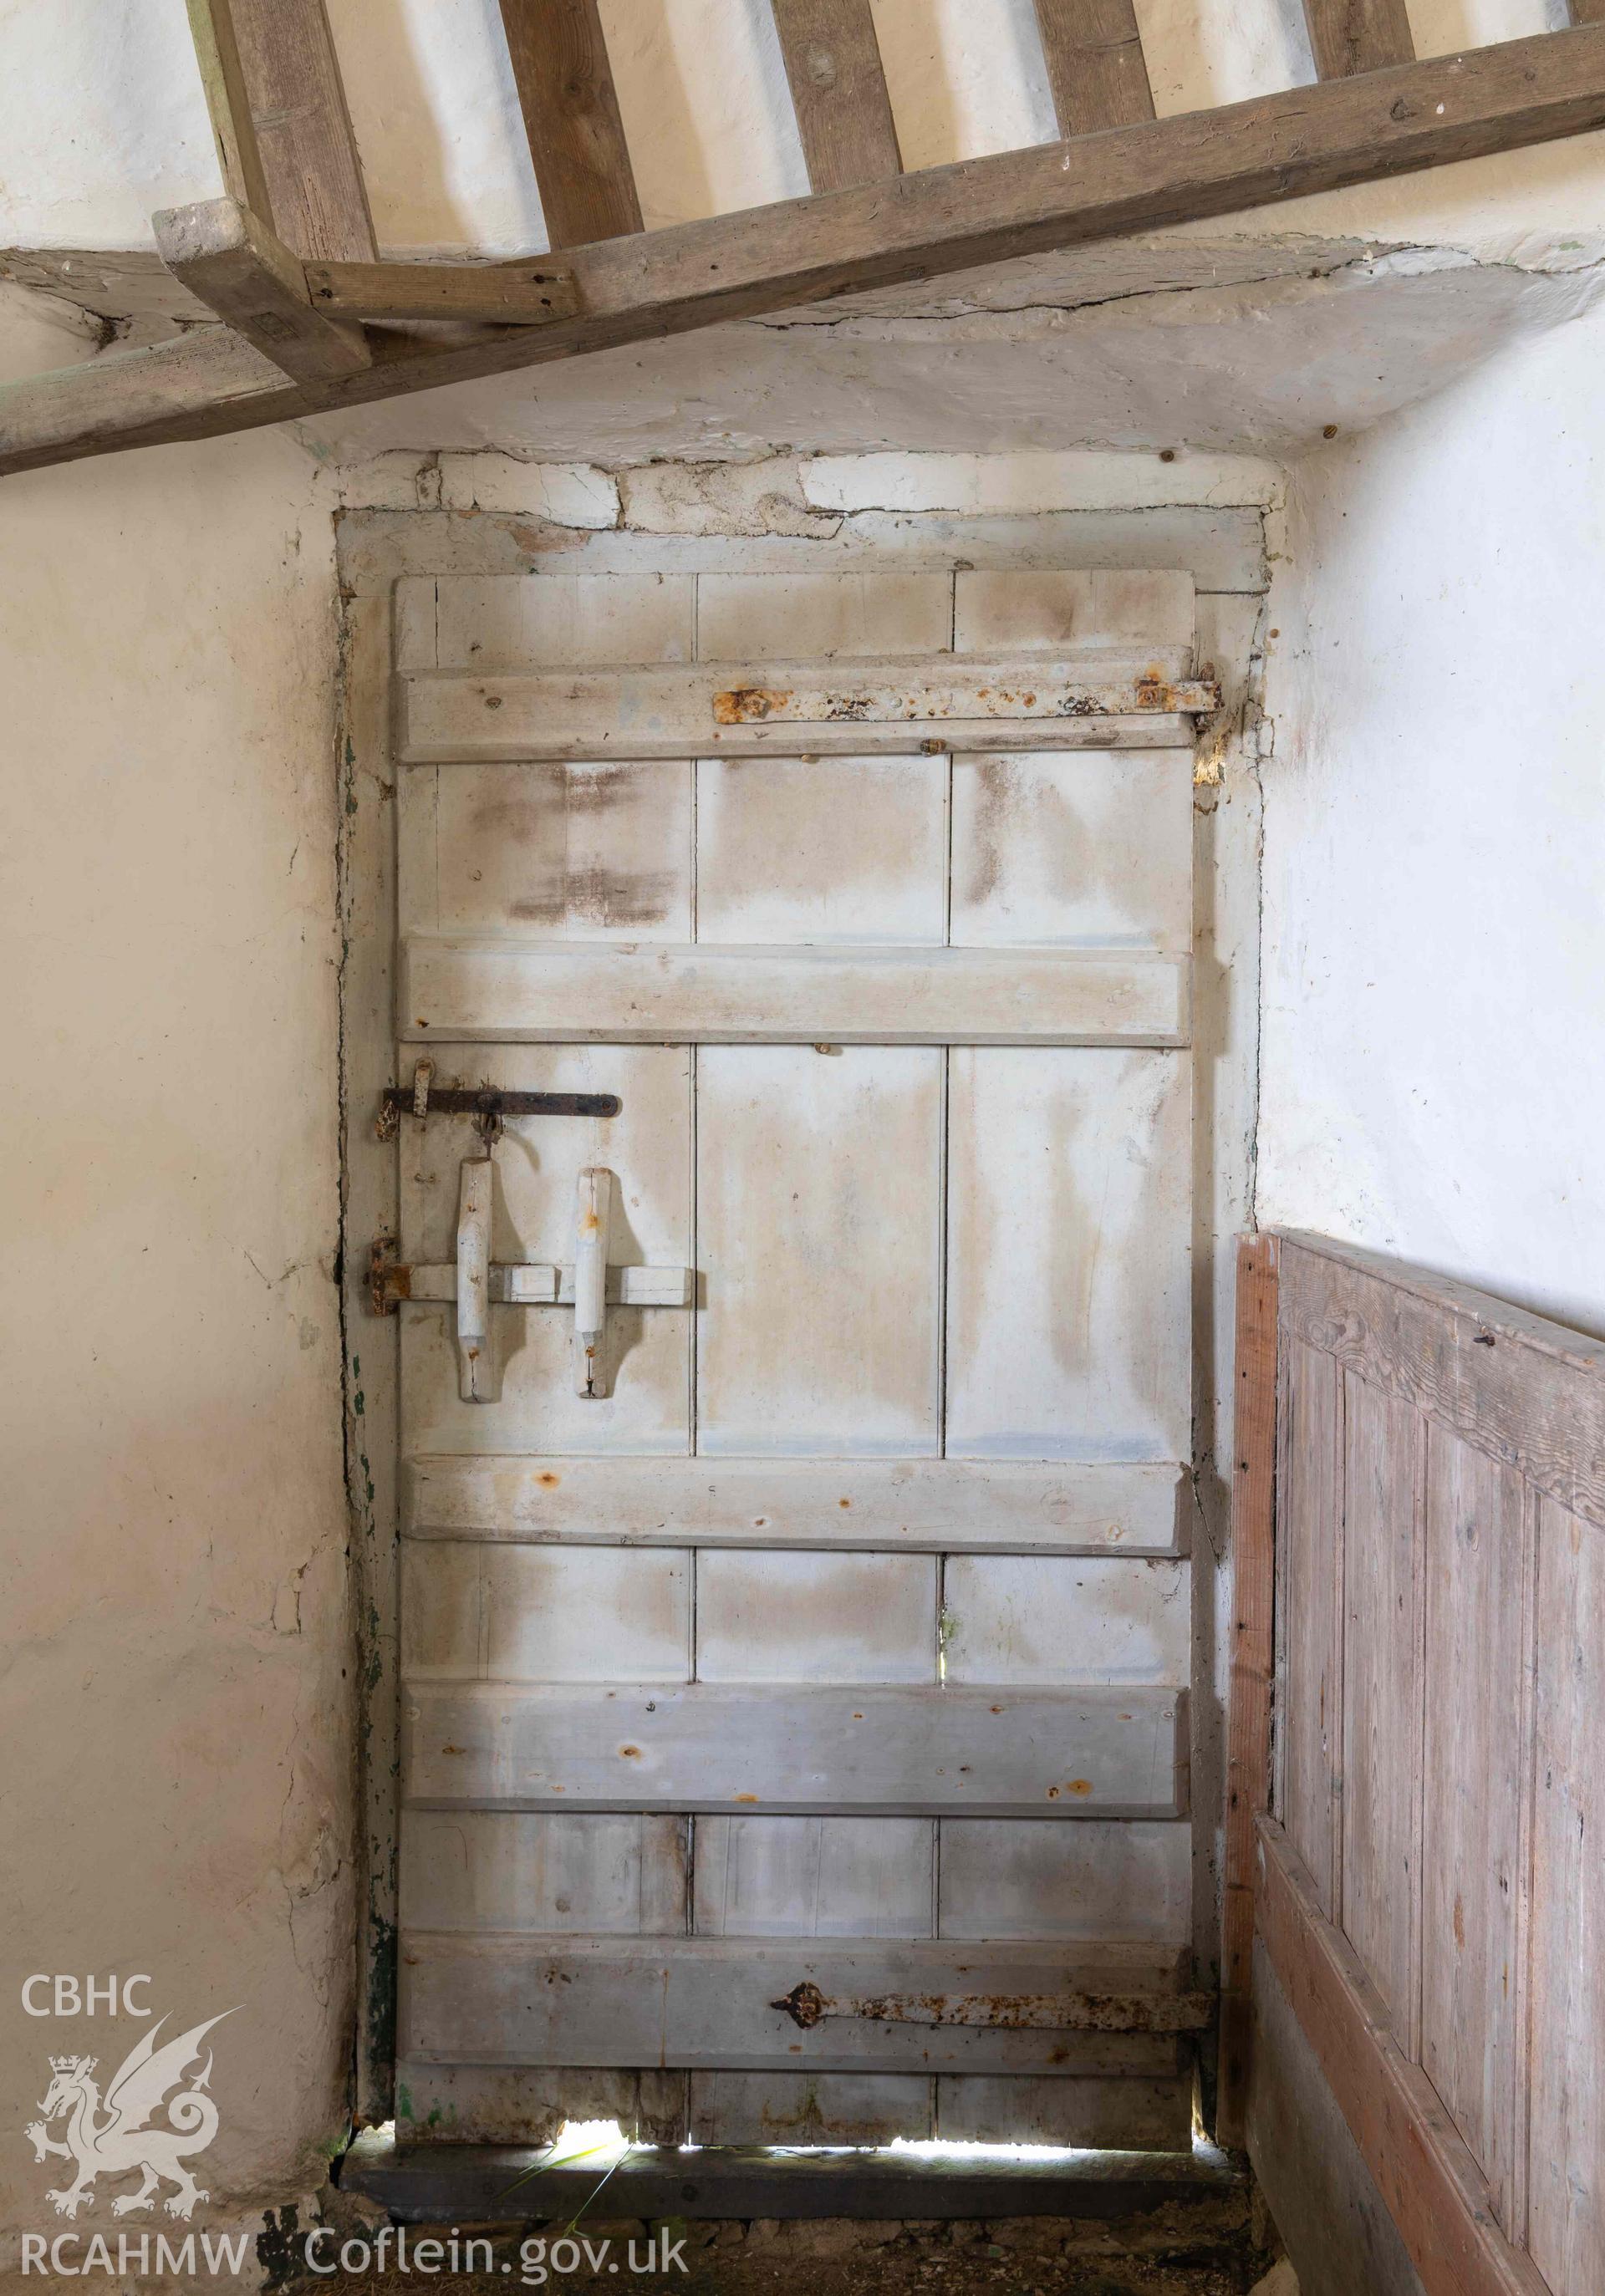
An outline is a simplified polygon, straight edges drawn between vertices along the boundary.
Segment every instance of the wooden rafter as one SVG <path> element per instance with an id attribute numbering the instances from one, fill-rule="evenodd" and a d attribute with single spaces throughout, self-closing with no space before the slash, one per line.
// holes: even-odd
<path id="1" fill-rule="evenodd" d="M 0 472 L 149 444 L 210 436 L 500 373 L 1017 257 L 1149 231 L 1605 127 L 1605 25 L 1588 25 L 1297 88 L 1206 112 L 1154 120 L 1033 149 L 992 155 L 738 213 L 567 249 L 558 264 L 539 258 L 508 266 L 309 263 L 305 271 L 309 303 L 327 317 L 358 321 L 454 318 L 492 322 L 497 331 L 465 343 L 375 336 L 372 365 L 330 381 L 293 383 L 232 330 L 119 355 L 0 389 Z M 558 297 L 572 294 L 572 316 L 556 316 Z"/>
<path id="2" fill-rule="evenodd" d="M 1403 0 L 1305 0 L 1305 13 L 1317 69 L 1323 80 L 1370 71 L 1413 61 L 1415 51 Z"/>
<path id="3" fill-rule="evenodd" d="M 812 192 L 823 193 L 897 176 L 902 169 L 897 135 L 868 0 L 770 0 Z"/>
<path id="4" fill-rule="evenodd" d="M 1155 116 L 1150 84 L 1132 0 L 1035 0 L 1036 15 L 1059 130 L 1065 137 L 1137 124 Z"/>
<path id="5" fill-rule="evenodd" d="M 323 0 L 188 0 L 191 24 L 227 193 L 298 258 L 330 260 L 373 260 L 377 251 L 357 147 Z"/>
<path id="6" fill-rule="evenodd" d="M 641 231 L 642 218 L 597 0 L 501 0 L 501 13 L 550 245 L 555 249 Z"/>

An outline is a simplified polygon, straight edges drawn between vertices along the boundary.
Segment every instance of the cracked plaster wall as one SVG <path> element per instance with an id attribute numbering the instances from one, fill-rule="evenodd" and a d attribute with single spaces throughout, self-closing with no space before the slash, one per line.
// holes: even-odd
<path id="1" fill-rule="evenodd" d="M 335 610 L 330 503 L 292 441 L 264 436 L 23 477 L 0 489 L 0 674 L 6 697 L 7 819 L 0 874 L 8 1028 L 0 1191 L 6 1206 L 6 1313 L 0 1326 L 5 1535 L 0 1572 L 0 2277 L 16 2265 L 18 2230 L 63 2230 L 45 2199 L 67 2163 L 37 2167 L 21 2135 L 49 2081 L 48 2055 L 90 2053 L 103 2084 L 148 2025 L 130 2017 L 30 2018 L 19 1999 L 29 1974 L 150 1976 L 149 2004 L 174 2032 L 232 2008 L 210 2041 L 221 2132 L 199 2166 L 213 2226 L 248 2194 L 314 2185 L 344 2126 L 352 1977 L 352 1742 L 336 1294 Z M 79 2228 L 111 2229 L 105 2196 Z"/>

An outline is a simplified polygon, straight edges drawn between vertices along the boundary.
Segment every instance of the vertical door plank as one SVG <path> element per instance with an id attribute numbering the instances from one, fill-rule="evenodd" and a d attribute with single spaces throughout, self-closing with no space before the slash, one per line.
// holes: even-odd
<path id="1" fill-rule="evenodd" d="M 901 160 L 868 0 L 771 0 L 811 191 L 817 193 L 893 177 L 901 171 Z"/>
<path id="2" fill-rule="evenodd" d="M 944 653 L 951 650 L 953 576 L 949 572 L 881 568 L 865 570 L 778 574 L 704 571 L 696 578 L 696 652 L 698 661 L 781 660 L 797 662 L 835 658 Z"/>
<path id="3" fill-rule="evenodd" d="M 698 1935 L 926 1938 L 933 1934 L 934 1822 L 928 1818 L 782 1817 L 703 1816 L 696 1823 L 692 1925 Z"/>
<path id="4" fill-rule="evenodd" d="M 692 1920 L 698 1936 L 922 1938 L 933 1935 L 934 1824 L 927 1818 L 702 1816 L 696 1819 Z M 692 2140 L 698 2143 L 873 2144 L 933 2133 L 933 2084 L 925 2075 L 701 2071 L 690 2076 L 690 2118 Z"/>
<path id="5" fill-rule="evenodd" d="M 946 1681 L 956 1684 L 1007 1683 L 1060 1686 L 1072 1683 L 1186 1685 L 1191 1668 L 1190 1563 L 1107 1557 L 1084 1558 L 973 1554 L 949 1556 L 944 1571 L 943 1623 Z"/>
<path id="6" fill-rule="evenodd" d="M 696 620 L 696 576 L 687 574 L 543 574 L 527 576 L 455 576 L 440 580 L 428 666 L 448 668 L 514 669 L 571 667 L 684 665 L 692 660 Z"/>
<path id="7" fill-rule="evenodd" d="M 696 1670 L 698 1680 L 720 1682 L 934 1683 L 937 1677 L 937 1557 L 933 1554 L 858 1554 L 728 1549 L 702 1553 L 697 1561 Z"/>
<path id="8" fill-rule="evenodd" d="M 955 756 L 952 761 L 952 943 L 963 947 L 1034 946 L 1136 947 L 1185 953 L 1192 939 L 1192 751 L 1159 750 L 1146 753 L 1046 752 Z"/>
<path id="9" fill-rule="evenodd" d="M 598 1546 L 530 1546 L 488 1542 L 483 1547 L 484 1675 L 492 1680 L 555 1682 L 686 1682 L 691 1676 L 691 1555 L 684 1551 Z"/>
<path id="10" fill-rule="evenodd" d="M 596 0 L 501 0 L 501 13 L 550 245 L 554 250 L 640 232 L 642 217 Z"/>
<path id="11" fill-rule="evenodd" d="M 953 1457 L 1183 1458 L 1190 1450 L 1189 1204 L 1190 1067 L 1185 1056 L 1148 1051 L 953 1047 L 951 1056 L 950 1114 L 947 1452 Z"/>
<path id="12" fill-rule="evenodd" d="M 1139 123 L 1155 117 L 1148 76 L 1132 0 L 1035 0 L 1036 13 L 1060 135 L 1068 137 Z"/>
<path id="13" fill-rule="evenodd" d="M 241 198 L 295 255 L 308 260 L 373 262 L 377 250 L 358 157 L 324 0 L 190 0 L 191 20 L 230 195 Z"/>
<path id="14" fill-rule="evenodd" d="M 1329 1918 L 1337 1917 L 1337 1784 L 1341 1742 L 1343 1374 L 1333 1358 L 1295 1339 L 1285 1341 L 1278 1432 L 1280 1459 L 1277 1530 L 1279 1658 L 1286 1689 L 1278 1735 L 1278 1814 Z"/>
<path id="15" fill-rule="evenodd" d="M 754 1456 L 934 1456 L 938 1447 L 942 1051 L 917 1046 L 830 1047 L 710 1046 L 698 1053 L 698 1261 L 705 1301 L 697 1317 L 697 1449 L 709 1454 Z"/>
<path id="16" fill-rule="evenodd" d="M 1539 1500 L 1533 1895 L 1530 1935 L 1531 2090 L 1528 2185 L 1528 2239 L 1535 2261 L 1558 2296 L 1595 2296 L 1605 2284 L 1605 2084 L 1601 2046 L 1605 2021 L 1605 1737 L 1601 1717 L 1601 1684 L 1605 1681 L 1605 1533 L 1545 1498 Z"/>
<path id="17" fill-rule="evenodd" d="M 1415 1927 L 1420 1901 L 1416 1811 L 1420 1767 L 1421 1685 L 1418 1658 L 1419 1510 L 1422 1490 L 1426 1423 L 1412 1407 L 1346 1373 L 1344 1413 L 1344 1546 L 1341 1926 L 1379 1988 L 1403 2049 L 1415 2055 L 1417 2006 L 1412 1982 Z"/>
<path id="18" fill-rule="evenodd" d="M 1502 2222 L 1509 2231 L 1517 2076 L 1517 1957 L 1523 1762 L 1525 1513 L 1522 1480 L 1439 1427 L 1428 1429 L 1426 1525 L 1427 1614 L 1422 1906 L 1422 2065 L 1490 2185 Z"/>
<path id="19" fill-rule="evenodd" d="M 696 770 L 696 937 L 703 942 L 741 945 L 940 945 L 944 939 L 948 820 L 946 762 L 937 758 L 856 757 L 812 760 L 703 758 Z"/>
<path id="20" fill-rule="evenodd" d="M 1323 81 L 1413 62 L 1415 52 L 1404 0 L 1305 0 L 1305 13 L 1319 76 Z"/>
<path id="21" fill-rule="evenodd" d="M 621 761 L 461 766 L 440 775 L 432 875 L 438 930 L 449 933 L 514 932 L 529 939 L 574 940 L 617 939 L 686 941 L 691 938 L 691 768 L 685 761 Z M 407 882 L 409 853 L 402 852 L 404 915 L 415 915 L 419 906 Z"/>
<path id="22" fill-rule="evenodd" d="M 1079 1821 L 1074 1824 L 1027 1820 L 942 1819 L 938 1933 L 947 1939 L 1009 1938 L 1184 1946 L 1191 1928 L 1191 1827 L 1184 1821 Z"/>
<path id="23" fill-rule="evenodd" d="M 432 1930 L 568 1934 L 674 1935 L 686 1930 L 689 1820 L 681 1816 L 622 1813 L 580 1815 L 466 1810 L 447 1813 L 412 1809 L 404 1813 L 400 1915 L 404 1926 Z"/>
<path id="24" fill-rule="evenodd" d="M 1272 1234 L 1239 1238 L 1237 1259 L 1232 1434 L 1231 1591 L 1220 2064 L 1217 2116 L 1218 2141 L 1233 2145 L 1244 2143 L 1251 2011 L 1256 1814 L 1269 1807 L 1275 1578 L 1279 1242 Z"/>

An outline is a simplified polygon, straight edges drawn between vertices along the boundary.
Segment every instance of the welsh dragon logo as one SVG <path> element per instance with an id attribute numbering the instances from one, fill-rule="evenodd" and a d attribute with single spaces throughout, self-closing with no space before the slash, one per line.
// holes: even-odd
<path id="1" fill-rule="evenodd" d="M 169 2215 L 188 2220 L 197 2202 L 209 2198 L 184 2164 L 185 2157 L 203 2151 L 217 2134 L 219 2114 L 207 2090 L 213 2063 L 210 2053 L 202 2070 L 185 2082 L 185 2070 L 200 2054 L 199 2044 L 221 2017 L 210 2019 L 156 2048 L 164 2017 L 145 2033 L 109 2082 L 103 2102 L 94 2074 L 98 2060 L 85 2056 L 51 2057 L 52 2081 L 38 2108 L 43 2118 L 25 2128 L 39 2162 L 53 2155 L 78 2163 L 73 2182 L 47 2194 L 58 2214 L 75 2219 L 81 2206 L 94 2206 L 95 2178 L 142 2172 L 139 2189 L 116 2197 L 111 2204 L 114 2218 L 152 2208 L 164 2180 L 177 2187 L 162 2202 Z M 64 2113 L 69 2116 L 65 2143 L 49 2136 L 47 2124 Z M 151 2127 L 151 2117 L 166 2100 L 168 2127 Z"/>

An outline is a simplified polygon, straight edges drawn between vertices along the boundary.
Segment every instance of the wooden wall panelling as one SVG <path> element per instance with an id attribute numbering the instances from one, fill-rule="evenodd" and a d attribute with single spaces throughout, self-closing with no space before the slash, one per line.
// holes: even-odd
<path id="1" fill-rule="evenodd" d="M 1379 1393 L 1350 1372 L 1345 1377 L 1340 1894 L 1337 1918 L 1388 2008 L 1402 2045 L 1413 2058 L 1419 2038 L 1420 1799 L 1421 1788 L 1422 1684 L 1420 1652 L 1422 1593 L 1420 1519 L 1425 1470 L 1425 1423 L 1410 1405 Z"/>
<path id="2" fill-rule="evenodd" d="M 501 0 L 502 19 L 548 236 L 553 250 L 640 232 L 642 218 L 597 0 Z"/>
<path id="3" fill-rule="evenodd" d="M 1421 2062 L 1487 2181 L 1506 2231 L 1514 2231 L 1518 2094 L 1527 2071 L 1521 2038 L 1520 1929 L 1526 1880 L 1521 1865 L 1531 1746 L 1524 1725 L 1531 1655 L 1530 1552 L 1521 1480 L 1453 1436 L 1428 1425 L 1425 1522 L 1427 1628 L 1423 1787 Z"/>
<path id="4" fill-rule="evenodd" d="M 1278 1240 L 1270 1234 L 1239 1239 L 1237 1256 L 1232 1436 L 1231 1603 L 1221 2021 L 1216 2135 L 1224 2144 L 1244 2143 L 1251 2030 L 1255 1879 L 1257 1857 L 1255 1819 L 1270 1806 L 1272 1709 L 1274 1643 L 1278 1360 Z"/>
<path id="5" fill-rule="evenodd" d="M 869 0 L 770 0 L 812 192 L 824 193 L 898 176 L 902 165 Z"/>
<path id="6" fill-rule="evenodd" d="M 1605 1528 L 1605 1345 L 1459 1283 L 1354 1247 L 1288 1232 L 1284 1234 L 1282 1312 L 1285 1331 L 1332 1356 L 1375 1388 L 1410 1402 L 1427 1416 L 1515 1470 L 1562 1507 Z"/>
<path id="7" fill-rule="evenodd" d="M 1605 2018 L 1605 1735 L 1601 1715 L 1601 1685 L 1605 1682 L 1605 1532 L 1545 1499 L 1537 1509 L 1538 1582 L 1535 1644 L 1537 1664 L 1528 2011 L 1532 2049 L 1527 2235 L 1535 2259 L 1558 2296 L 1591 2296 L 1605 2284 L 1605 2090 L 1601 2046 Z"/>
<path id="8" fill-rule="evenodd" d="M 1278 1670 L 1284 1692 L 1277 1733 L 1276 1811 L 1328 1914 L 1338 1908 L 1338 1816 L 1337 1790 L 1342 1730 L 1343 1381 L 1332 1358 L 1283 1334 L 1278 1421 Z"/>
<path id="9" fill-rule="evenodd" d="M 1288 2004 L 1317 2057 L 1428 2296 L 1575 2296 L 1547 2286 L 1530 2259 L 1509 2243 L 1494 2222 L 1485 2183 L 1453 2122 L 1425 2076 L 1401 2049 L 1384 2005 L 1356 1952 L 1323 1913 L 1311 1878 L 1276 1821 L 1263 1817 L 1257 1822 L 1263 1855 L 1255 1920 Z"/>

